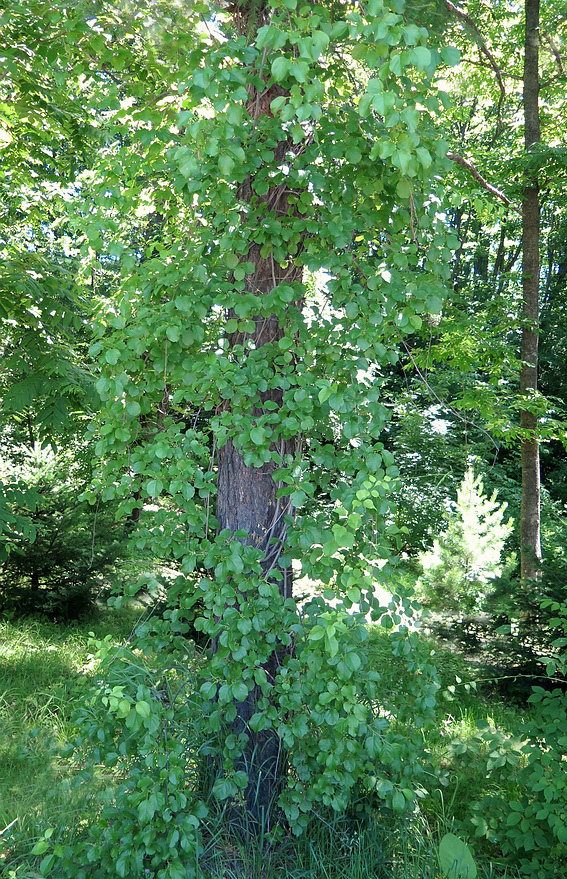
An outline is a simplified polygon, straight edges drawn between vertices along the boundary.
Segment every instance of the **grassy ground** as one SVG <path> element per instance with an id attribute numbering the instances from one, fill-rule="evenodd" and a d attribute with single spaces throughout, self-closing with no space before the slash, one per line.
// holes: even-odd
<path id="1" fill-rule="evenodd" d="M 508 788 L 503 792 L 508 799 L 515 799 L 514 767 L 518 758 L 515 748 L 520 745 L 522 729 L 530 710 L 527 703 L 520 705 L 499 696 L 498 684 L 482 665 L 432 638 L 422 637 L 422 648 L 430 653 L 439 677 L 437 724 L 426 736 L 426 745 L 438 773 L 429 797 L 422 805 L 422 814 L 431 829 L 458 833 L 465 838 L 474 834 L 475 826 L 471 823 L 472 805 L 480 800 L 494 782 L 490 777 L 490 770 L 509 763 Z M 405 672 L 401 661 L 393 660 L 387 645 L 385 632 L 376 626 L 370 634 L 370 651 L 372 666 L 383 673 L 385 668 L 392 687 L 397 687 Z M 490 862 L 498 862 L 498 849 L 485 841 L 473 840 L 476 855 Z"/>
<path id="2" fill-rule="evenodd" d="M 38 858 L 30 857 L 31 848 L 49 827 L 62 837 L 79 824 L 87 809 L 92 790 L 77 792 L 72 785 L 73 763 L 60 757 L 60 749 L 76 735 L 71 712 L 88 690 L 94 671 L 89 649 L 89 632 L 99 640 L 108 635 L 117 645 L 128 637 L 138 617 L 132 611 L 106 611 L 83 626 L 61 626 L 40 621 L 0 623 L 0 832 L 0 872 L 5 879 L 31 879 L 38 876 Z M 291 841 L 276 851 L 260 853 L 245 842 L 228 856 L 215 837 L 211 838 L 209 860 L 211 874 L 223 879 L 281 879 L 440 879 L 437 856 L 437 841 L 445 832 L 463 828 L 472 799 L 481 796 L 486 784 L 486 754 L 491 745 L 479 738 L 479 729 L 499 730 L 502 737 L 513 736 L 521 718 L 517 710 L 483 698 L 468 685 L 475 672 L 461 656 L 427 641 L 424 649 L 434 651 L 443 689 L 445 710 L 428 744 L 441 770 L 439 788 L 424 805 L 421 814 L 412 820 L 354 832 L 339 823 L 331 825 L 323 823 L 307 838 Z M 392 657 L 383 630 L 373 630 L 369 641 L 372 663 L 395 688 L 404 669 Z M 486 856 L 478 877 L 510 877 L 488 850 L 477 849 L 480 856 Z"/>
<path id="3" fill-rule="evenodd" d="M 136 618 L 131 611 L 103 613 L 85 626 L 62 626 L 39 620 L 0 623 L 0 830 L 6 828 L 0 837 L 0 857 L 6 862 L 18 863 L 48 827 L 55 825 L 73 827 L 85 804 L 72 795 L 69 782 L 74 765 L 58 756 L 60 748 L 71 740 L 75 732 L 71 719 L 72 710 L 87 690 L 94 671 L 89 661 L 89 632 L 101 639 L 108 634 L 118 643 L 129 635 Z"/>

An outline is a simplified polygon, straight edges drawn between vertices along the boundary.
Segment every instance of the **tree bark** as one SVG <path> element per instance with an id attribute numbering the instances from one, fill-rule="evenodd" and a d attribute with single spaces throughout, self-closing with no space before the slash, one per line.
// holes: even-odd
<path id="1" fill-rule="evenodd" d="M 228 529 L 233 533 L 244 529 L 248 535 L 242 542 L 261 550 L 263 574 L 269 579 L 270 573 L 277 565 L 286 537 L 285 516 L 293 512 L 288 498 L 277 498 L 279 486 L 272 476 L 278 464 L 270 462 L 260 467 L 246 466 L 242 455 L 231 439 L 218 451 L 217 503 L 216 514 L 219 530 Z M 236 718 L 231 725 L 233 734 L 247 736 L 247 742 L 235 769 L 247 772 L 248 782 L 243 793 L 247 827 L 256 826 L 266 829 L 273 823 L 276 804 L 285 779 L 287 763 L 277 730 L 273 728 L 256 732 L 250 731 L 249 720 L 256 712 L 258 702 L 262 695 L 260 687 L 255 686 L 245 700 L 235 702 Z M 256 319 L 256 330 L 252 337 L 257 348 L 283 337 L 276 318 Z M 263 667 L 268 681 L 272 682 L 284 657 L 290 650 L 281 643 L 277 642 Z M 260 287 L 261 266 L 256 263 L 256 271 L 249 286 L 258 296 L 274 287 L 273 280 Z M 286 598 L 292 595 L 292 569 L 284 569 L 278 584 L 281 594 Z M 295 453 L 297 443 L 293 440 L 281 440 L 276 449 L 282 456 Z M 281 405 L 282 391 L 264 395 L 263 402 L 271 400 Z M 255 407 L 252 415 L 260 416 L 262 409 Z M 253 261 L 250 252 L 247 259 Z"/>
<path id="2" fill-rule="evenodd" d="M 539 323 L 540 229 L 540 209 L 537 171 L 528 170 L 526 175 L 522 198 L 522 241 L 523 263 L 522 283 L 523 295 L 523 326 L 522 330 L 520 392 L 528 396 L 537 390 Z M 540 476 L 539 443 L 537 435 L 537 416 L 527 409 L 520 412 L 520 424 L 522 429 L 521 452 L 522 481 L 521 534 L 521 576 L 524 581 L 539 577 L 542 559 L 540 529 Z M 525 149 L 527 154 L 540 140 L 539 93 L 539 0 L 525 0 L 525 48 L 523 81 Z"/>
<path id="3" fill-rule="evenodd" d="M 272 460 L 260 467 L 246 465 L 237 443 L 230 438 L 217 452 L 218 471 L 217 479 L 216 514 L 219 532 L 226 528 L 232 533 L 243 530 L 249 535 L 241 541 L 260 550 L 263 557 L 261 563 L 264 577 L 275 580 L 270 574 L 277 565 L 286 537 L 285 517 L 293 512 L 289 499 L 276 497 L 280 486 L 272 477 L 279 464 Z M 247 772 L 248 784 L 243 792 L 246 827 L 269 827 L 276 814 L 275 806 L 285 780 L 287 765 L 284 751 L 276 728 L 253 732 L 248 725 L 262 695 L 260 687 L 254 687 L 244 701 L 235 701 L 236 717 L 230 730 L 237 735 L 244 733 L 247 737 L 247 743 L 235 769 Z M 254 263 L 255 271 L 246 277 L 246 291 L 258 298 L 258 313 L 254 316 L 255 330 L 251 333 L 234 333 L 229 336 L 230 348 L 252 342 L 253 351 L 272 345 L 286 335 L 286 327 L 281 325 L 281 317 L 261 315 L 260 299 L 281 283 L 289 284 L 302 280 L 302 268 L 294 265 L 293 253 L 285 269 L 271 256 L 261 256 L 262 247 L 250 234 L 251 245 L 240 261 Z M 252 205 L 241 213 L 242 229 L 251 223 L 258 225 L 258 216 L 268 212 L 282 219 L 291 214 L 288 189 L 283 185 L 273 187 L 259 199 L 254 190 L 253 178 L 249 177 L 240 184 L 236 193 L 239 203 Z M 255 131 L 262 131 L 261 116 L 270 113 L 270 102 L 285 91 L 276 85 L 269 89 L 258 84 L 267 76 L 260 71 L 254 86 L 248 86 L 247 112 L 255 119 Z M 267 21 L 262 3 L 247 0 L 230 6 L 238 30 L 249 38 Z M 269 401 L 281 407 L 283 390 L 277 379 L 278 368 L 274 355 L 268 353 L 263 364 L 264 375 L 269 373 L 272 378 L 270 389 L 260 394 L 251 411 L 253 419 L 265 414 L 264 404 Z M 290 648 L 277 641 L 263 668 L 269 681 L 273 680 L 284 657 Z M 286 454 L 296 455 L 298 438 L 284 439 L 275 435 L 271 450 L 278 451 L 282 463 Z M 280 142 L 274 149 L 274 169 L 284 162 L 289 151 L 299 152 L 302 147 L 289 141 Z M 292 571 L 278 568 L 283 578 L 277 580 L 280 593 L 286 598 L 292 595 Z M 228 318 L 236 317 L 229 311 Z"/>

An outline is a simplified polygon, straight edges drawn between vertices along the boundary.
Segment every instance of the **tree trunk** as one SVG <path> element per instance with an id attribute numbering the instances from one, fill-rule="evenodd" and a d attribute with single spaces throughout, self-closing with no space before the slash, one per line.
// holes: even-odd
<path id="1" fill-rule="evenodd" d="M 218 451 L 216 514 L 219 530 L 246 531 L 248 536 L 241 541 L 261 550 L 263 575 L 268 579 L 276 566 L 286 539 L 285 517 L 293 512 L 289 498 L 277 498 L 279 485 L 272 476 L 279 465 L 272 461 L 260 466 L 247 466 L 235 442 L 230 438 Z M 269 827 L 274 817 L 274 808 L 285 779 L 287 764 L 281 741 L 275 728 L 254 732 L 249 729 L 249 720 L 256 711 L 262 689 L 255 687 L 244 701 L 235 702 L 236 718 L 231 727 L 236 736 L 244 732 L 248 740 L 236 769 L 247 772 L 248 783 L 244 793 L 245 818 L 247 826 Z M 294 266 L 293 253 L 285 269 L 271 256 L 261 257 L 262 244 L 253 242 L 241 261 L 255 264 L 254 272 L 246 277 L 246 291 L 260 299 L 282 283 L 290 284 L 302 280 L 302 268 Z M 293 216 L 288 202 L 289 190 L 283 185 L 273 187 L 259 199 L 253 189 L 253 178 L 249 177 L 238 186 L 237 197 L 240 204 L 251 204 L 250 211 L 241 211 L 242 229 L 251 223 L 259 224 L 259 215 L 269 212 L 285 221 L 286 215 Z M 286 328 L 278 317 L 261 315 L 260 303 L 254 317 L 255 329 L 252 333 L 233 333 L 228 337 L 231 348 L 252 340 L 254 352 L 286 336 Z M 270 114 L 270 103 L 275 97 L 288 93 L 276 85 L 269 89 L 258 84 L 268 75 L 261 72 L 253 87 L 249 86 L 247 108 L 256 123 L 256 131 L 261 130 L 261 114 Z M 265 23 L 263 6 L 251 0 L 230 6 L 235 12 L 235 23 L 240 32 L 248 37 Z M 265 414 L 264 404 L 269 401 L 279 408 L 282 403 L 283 391 L 277 380 L 272 383 L 275 387 L 260 394 L 259 405 L 252 407 L 252 418 Z M 290 649 L 277 642 L 263 667 L 269 682 L 273 680 L 283 658 Z M 274 169 L 283 163 L 290 150 L 298 151 L 302 148 L 288 140 L 271 147 L 274 153 Z M 271 447 L 283 460 L 285 455 L 296 453 L 297 439 L 276 438 Z M 283 577 L 277 581 L 280 592 L 286 599 L 292 593 L 292 571 L 279 569 Z M 278 375 L 278 365 L 267 357 L 263 360 L 263 374 Z M 227 318 L 236 317 L 231 311 Z"/>
<path id="2" fill-rule="evenodd" d="M 521 355 L 522 361 L 520 380 L 521 393 L 529 395 L 537 390 L 539 324 L 540 226 L 540 210 L 537 171 L 527 171 L 522 200 L 523 300 L 523 321 Z M 525 408 L 520 414 L 520 422 L 522 430 L 521 453 L 522 476 L 521 541 L 521 579 L 533 579 L 539 576 L 542 557 L 540 534 L 540 477 L 539 444 L 537 436 L 537 416 Z M 540 140 L 539 97 L 539 0 L 526 0 L 524 82 L 525 149 L 527 154 Z"/>
<path id="3" fill-rule="evenodd" d="M 265 577 L 270 578 L 270 572 L 276 566 L 286 538 L 286 526 L 284 517 L 293 511 L 288 498 L 277 499 L 278 484 L 272 476 L 277 466 L 273 461 L 260 467 L 247 466 L 233 441 L 229 440 L 218 452 L 217 504 L 216 511 L 219 530 L 228 529 L 232 532 L 243 530 L 249 535 L 242 541 L 260 549 L 263 555 L 262 566 Z M 277 730 L 272 728 L 254 733 L 249 728 L 250 717 L 256 713 L 258 701 L 262 695 L 260 687 L 254 687 L 245 700 L 235 702 L 236 718 L 232 725 L 232 732 L 237 735 L 247 734 L 248 740 L 236 769 L 245 771 L 249 778 L 244 793 L 247 826 L 269 827 L 274 817 L 274 806 L 281 792 L 287 765 Z M 283 337 L 283 331 L 279 328 L 277 318 L 256 320 L 256 331 L 252 337 L 258 347 Z M 289 649 L 276 642 L 264 668 L 268 681 L 273 681 L 283 657 Z M 292 595 L 292 572 L 287 568 L 278 584 L 281 593 L 287 598 Z M 295 453 L 296 445 L 294 440 L 280 441 L 277 449 L 282 456 Z M 257 292 L 261 289 L 258 263 L 250 285 Z M 264 396 L 263 402 L 271 400 L 281 405 L 281 390 Z M 271 280 L 262 292 L 268 292 L 274 284 Z M 259 416 L 263 411 L 256 407 L 252 413 Z"/>

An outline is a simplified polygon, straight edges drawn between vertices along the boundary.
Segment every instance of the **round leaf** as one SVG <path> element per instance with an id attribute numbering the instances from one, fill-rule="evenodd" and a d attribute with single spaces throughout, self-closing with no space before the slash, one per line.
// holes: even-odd
<path id="1" fill-rule="evenodd" d="M 476 879 L 477 875 L 477 868 L 469 848 L 466 843 L 453 834 L 449 833 L 442 838 L 439 847 L 439 861 L 441 869 L 447 879 Z"/>

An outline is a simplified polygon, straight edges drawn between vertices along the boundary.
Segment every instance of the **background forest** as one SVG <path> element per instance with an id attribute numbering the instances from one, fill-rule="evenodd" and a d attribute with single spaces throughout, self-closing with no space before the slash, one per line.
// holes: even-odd
<path id="1" fill-rule="evenodd" d="M 567 451 L 565 446 L 567 245 L 566 14 L 562 4 L 381 0 L 301 4 L 301 0 L 7 2 L 0 9 L 0 313 L 2 349 L 0 428 L 0 714 L 0 874 L 8 879 L 248 877 L 540 877 L 562 876 L 567 862 L 565 646 L 567 627 Z"/>

